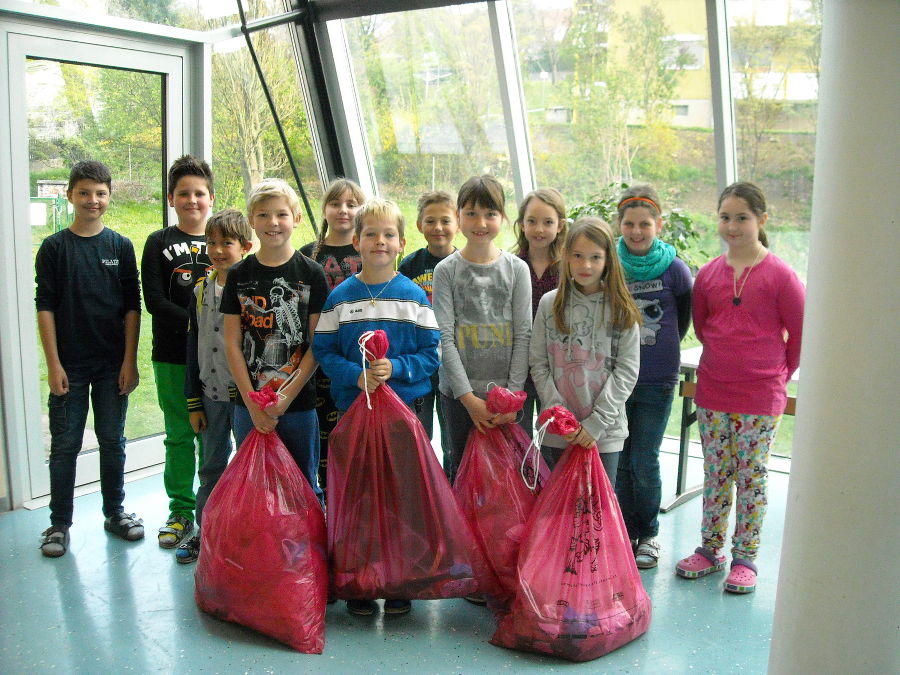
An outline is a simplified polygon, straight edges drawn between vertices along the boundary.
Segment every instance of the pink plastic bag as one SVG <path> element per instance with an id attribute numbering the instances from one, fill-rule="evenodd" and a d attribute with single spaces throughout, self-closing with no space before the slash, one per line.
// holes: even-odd
<path id="1" fill-rule="evenodd" d="M 486 579 L 479 579 L 490 608 L 497 616 L 506 612 L 515 595 L 517 584 L 516 565 L 526 522 L 538 494 L 550 476 L 550 472 L 538 449 L 525 461 L 532 442 L 519 424 L 513 422 L 483 432 L 473 429 L 470 433 L 454 486 L 454 494 L 472 529 L 492 575 Z M 501 387 L 494 387 L 487 394 L 487 409 L 494 414 L 521 411 L 526 392 L 513 392 Z M 534 458 L 538 462 L 537 477 L 535 481 Z"/>
<path id="2" fill-rule="evenodd" d="M 651 604 L 639 576 L 616 498 L 603 469 L 596 449 L 569 445 L 555 470 L 549 485 L 540 495 L 529 519 L 519 556 L 517 593 L 510 613 L 503 618 L 491 641 L 494 645 L 554 655 L 574 661 L 587 661 L 603 655 L 638 637 L 648 629 L 651 619 Z M 541 424 L 554 417 L 549 427 L 551 433 L 565 435 L 578 429 L 578 421 L 565 408 L 553 407 L 538 417 Z"/>
<path id="3" fill-rule="evenodd" d="M 330 435 L 328 471 L 328 543 L 333 595 L 341 599 L 389 598 L 422 599 L 462 597 L 479 591 L 474 568 L 485 566 L 426 434 L 415 415 L 387 385 L 380 386 L 369 396 L 361 392 Z M 383 357 L 388 348 L 385 332 L 376 330 L 366 346 L 368 361 Z"/>
<path id="4" fill-rule="evenodd" d="M 248 435 L 211 494 L 204 511 L 203 533 L 195 577 L 195 599 L 201 610 L 225 620 L 243 625 L 270 636 L 304 653 L 322 653 L 325 640 L 324 620 L 327 591 L 326 533 L 323 511 L 312 489 L 276 432 L 262 434 L 254 429 Z"/>

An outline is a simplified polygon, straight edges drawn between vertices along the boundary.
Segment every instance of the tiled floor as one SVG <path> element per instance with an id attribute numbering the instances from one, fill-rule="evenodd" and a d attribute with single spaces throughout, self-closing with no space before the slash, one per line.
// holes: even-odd
<path id="1" fill-rule="evenodd" d="M 653 602 L 654 618 L 648 634 L 599 660 L 581 665 L 495 647 L 487 643 L 495 627 L 488 611 L 461 600 L 416 601 L 409 616 L 352 617 L 341 602 L 327 608 L 327 644 L 323 655 L 303 655 L 249 630 L 208 617 L 198 610 L 193 599 L 193 566 L 176 565 L 172 552 L 157 547 L 155 531 L 167 515 L 161 474 L 127 484 L 126 507 L 146 519 L 147 539 L 129 544 L 104 533 L 98 493 L 78 498 L 69 554 L 57 560 L 41 557 L 37 537 L 47 525 L 48 509 L 22 510 L 0 515 L 0 539 L 7 542 L 0 567 L 0 661 L 3 673 L 118 673 L 122 672 L 233 673 L 374 673 L 397 672 L 432 673 L 557 672 L 616 673 L 764 673 L 767 665 L 788 476 L 772 473 L 769 510 L 759 563 L 761 575 L 757 593 L 739 597 L 721 592 L 722 574 L 691 582 L 675 577 L 673 563 L 699 544 L 700 499 L 696 499 L 661 517 L 662 564 L 641 574 Z M 666 494 L 673 488 L 676 456 L 662 455 Z M 700 477 L 700 459 L 693 459 L 690 468 L 692 477 Z"/>

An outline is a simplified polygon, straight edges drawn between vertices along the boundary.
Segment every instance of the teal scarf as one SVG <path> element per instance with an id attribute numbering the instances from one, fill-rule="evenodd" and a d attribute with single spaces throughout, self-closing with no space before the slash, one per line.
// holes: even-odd
<path id="1" fill-rule="evenodd" d="M 670 265 L 676 256 L 676 251 L 673 246 L 656 238 L 650 248 L 647 254 L 642 256 L 636 256 L 630 253 L 622 237 L 619 237 L 617 245 L 617 251 L 623 266 L 627 282 L 638 281 L 647 281 L 661 276 Z"/>

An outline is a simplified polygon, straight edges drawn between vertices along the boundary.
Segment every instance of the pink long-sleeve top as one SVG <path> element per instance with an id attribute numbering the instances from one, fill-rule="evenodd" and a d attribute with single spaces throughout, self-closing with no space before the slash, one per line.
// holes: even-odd
<path id="1" fill-rule="evenodd" d="M 799 365 L 805 289 L 795 272 L 781 259 L 770 252 L 750 272 L 746 269 L 736 283 L 742 301 L 736 307 L 733 303 L 734 293 L 733 270 L 723 255 L 703 266 L 696 277 L 693 299 L 693 322 L 696 334 L 703 346 L 695 400 L 698 406 L 722 412 L 761 415 L 781 415 L 786 405 L 786 383 Z"/>

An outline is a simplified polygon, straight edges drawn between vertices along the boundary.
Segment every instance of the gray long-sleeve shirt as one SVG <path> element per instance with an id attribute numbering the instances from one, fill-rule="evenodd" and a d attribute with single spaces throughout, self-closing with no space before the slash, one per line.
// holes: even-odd
<path id="1" fill-rule="evenodd" d="M 433 308 L 441 334 L 442 360 L 439 371 L 441 393 L 457 399 L 470 391 L 483 399 L 491 386 L 498 385 L 514 390 L 522 390 L 528 371 L 528 357 L 531 328 L 531 290 L 529 269 L 524 261 L 504 251 L 496 260 L 487 264 L 470 263 L 457 251 L 440 262 L 434 269 L 433 284 Z"/>

